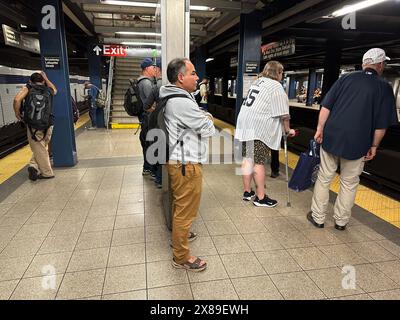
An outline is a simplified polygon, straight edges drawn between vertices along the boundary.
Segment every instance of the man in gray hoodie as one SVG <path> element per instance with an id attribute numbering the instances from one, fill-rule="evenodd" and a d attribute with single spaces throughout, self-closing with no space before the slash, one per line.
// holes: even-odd
<path id="1" fill-rule="evenodd" d="M 191 93 L 196 90 L 198 78 L 195 68 L 189 59 L 182 59 L 178 58 L 171 61 L 168 66 L 167 75 L 170 84 L 160 87 L 160 99 L 177 94 L 185 95 L 185 97 L 174 97 L 169 99 L 166 105 L 164 116 L 169 139 L 170 155 L 167 165 L 172 195 L 172 207 L 173 213 L 172 226 L 173 266 L 191 271 L 203 271 L 207 265 L 205 261 L 190 254 L 188 243 L 191 224 L 196 217 L 199 209 L 202 187 L 202 163 L 207 162 L 208 150 L 208 142 L 206 138 L 214 135 L 215 129 L 212 116 L 200 109 Z"/>

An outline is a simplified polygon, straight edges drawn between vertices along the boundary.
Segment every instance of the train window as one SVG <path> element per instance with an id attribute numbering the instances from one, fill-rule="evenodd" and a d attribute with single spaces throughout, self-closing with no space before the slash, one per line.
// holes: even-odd
<path id="1" fill-rule="evenodd" d="M 220 78 L 215 78 L 215 95 L 222 95 L 222 80 L 224 79 Z"/>
<path id="2" fill-rule="evenodd" d="M 232 97 L 236 97 L 236 79 L 232 79 L 234 80 L 228 80 L 228 96 Z"/>

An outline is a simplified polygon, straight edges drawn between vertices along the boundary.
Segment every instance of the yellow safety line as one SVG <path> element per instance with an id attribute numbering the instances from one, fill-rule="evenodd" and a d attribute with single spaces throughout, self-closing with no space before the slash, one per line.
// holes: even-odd
<path id="1" fill-rule="evenodd" d="M 397 227 L 400 228 L 400 202 L 393 199 L 368 188 L 367 186 L 359 185 L 357 192 L 355 202 L 358 206 L 366 210 Z M 227 129 L 233 133 L 235 128 L 234 126 L 218 119 L 213 119 L 216 126 L 222 129 Z M 291 169 L 294 169 L 298 161 L 299 156 L 291 152 L 288 152 L 288 164 Z M 339 175 L 336 175 L 329 189 L 337 194 L 339 191 L 340 182 Z M 284 153 L 281 149 L 279 158 L 281 163 L 285 163 Z"/>
<path id="2" fill-rule="evenodd" d="M 28 144 L 22 148 L 8 155 L 0 160 L 0 184 L 1 184 L 11 177 L 26 166 L 32 156 L 32 152 Z M 88 113 L 81 115 L 75 126 L 75 130 L 83 126 L 90 118 Z"/>
<path id="3" fill-rule="evenodd" d="M 114 129 L 136 129 L 141 125 L 137 123 L 125 123 L 127 124 L 121 123 L 111 123 L 111 128 Z"/>
<path id="4" fill-rule="evenodd" d="M 88 122 L 90 119 L 89 113 L 88 112 L 80 116 L 78 120 L 75 125 L 75 130 L 78 129 Z"/>

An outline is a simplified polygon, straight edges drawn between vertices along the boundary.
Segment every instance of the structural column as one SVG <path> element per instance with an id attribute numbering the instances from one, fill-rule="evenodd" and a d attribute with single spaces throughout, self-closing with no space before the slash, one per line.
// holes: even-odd
<path id="1" fill-rule="evenodd" d="M 161 22 L 162 44 L 162 55 L 163 67 L 162 72 L 163 84 L 168 83 L 166 72 L 168 63 L 175 58 L 182 58 L 184 57 L 189 58 L 190 41 L 190 0 L 161 0 Z"/>
<path id="2" fill-rule="evenodd" d="M 201 81 L 204 77 L 206 74 L 206 60 L 207 58 L 206 53 L 207 55 L 206 49 L 204 45 L 203 45 L 195 49 L 195 67 L 200 80 Z"/>
<path id="3" fill-rule="evenodd" d="M 259 66 L 261 54 L 261 42 L 262 20 L 261 12 L 255 11 L 249 14 L 241 14 L 240 19 L 240 34 L 238 54 L 237 86 L 236 111 L 236 120 L 240 110 L 243 99 L 243 80 L 245 74 L 259 74 Z M 249 69 L 249 65 L 253 65 L 257 64 L 256 68 Z"/>
<path id="4" fill-rule="evenodd" d="M 289 99 L 295 99 L 296 97 L 296 80 L 294 75 L 293 75 L 291 76 L 290 77 L 289 86 L 288 95 Z"/>
<path id="5" fill-rule="evenodd" d="M 318 82 L 317 81 L 317 74 L 315 69 L 309 69 L 308 83 L 307 92 L 306 106 L 311 106 L 313 103 L 313 95 L 315 90 L 316 90 Z"/>
<path id="6" fill-rule="evenodd" d="M 98 45 L 93 39 L 88 46 L 88 55 L 89 69 L 90 83 L 97 87 L 97 88 L 102 89 L 102 65 L 101 56 L 96 54 L 92 49 Z M 99 128 L 105 128 L 104 113 L 104 109 L 100 108 L 96 108 L 96 126 Z"/>
<path id="7" fill-rule="evenodd" d="M 61 0 L 35 0 L 37 22 L 40 39 L 40 47 L 42 68 L 46 73 L 49 79 L 53 82 L 57 89 L 57 93 L 53 100 L 55 121 L 52 139 L 53 162 L 55 167 L 74 166 L 77 162 L 77 158 L 71 101 L 69 74 L 68 59 L 63 12 Z"/>
<path id="8" fill-rule="evenodd" d="M 322 99 L 326 95 L 329 90 L 334 83 L 339 77 L 340 70 L 341 56 L 341 46 L 337 41 L 329 40 L 327 46 L 325 58 L 324 63 L 324 75 L 322 89 Z"/>

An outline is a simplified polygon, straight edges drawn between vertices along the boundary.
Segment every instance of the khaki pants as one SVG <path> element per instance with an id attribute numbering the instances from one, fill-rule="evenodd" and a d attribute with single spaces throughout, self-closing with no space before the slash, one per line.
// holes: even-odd
<path id="1" fill-rule="evenodd" d="M 335 175 L 337 168 L 340 162 L 340 189 L 334 207 L 334 215 L 333 217 L 337 225 L 344 226 L 348 223 L 351 216 L 351 210 L 354 204 L 357 189 L 360 180 L 359 177 L 363 170 L 364 166 L 364 157 L 356 160 L 347 160 L 333 155 L 326 152 L 321 148 L 320 151 L 321 162 L 317 180 L 315 184 L 311 207 L 313 219 L 318 223 L 324 223 L 328 207 L 329 199 L 329 193 L 330 185 Z"/>
<path id="2" fill-rule="evenodd" d="M 172 225 L 172 236 L 173 254 L 175 262 L 181 264 L 187 262 L 190 257 L 190 254 L 188 242 L 188 237 L 192 222 L 196 218 L 200 203 L 202 188 L 202 164 L 186 164 L 185 168 L 186 172 L 184 177 L 182 174 L 182 165 L 178 163 L 179 164 L 169 164 L 167 165 L 172 195 L 172 210 L 173 214 Z"/>
<path id="3" fill-rule="evenodd" d="M 53 127 L 50 127 L 47 131 L 46 135 L 43 139 L 44 133 L 43 131 L 37 131 L 35 135 L 38 141 L 33 140 L 29 128 L 27 128 L 27 135 L 29 143 L 31 149 L 33 154 L 31 159 L 29 163 L 29 166 L 34 168 L 39 171 L 40 174 L 45 177 L 49 177 L 54 176 L 54 174 L 51 166 L 49 157 L 47 149 L 49 142 L 51 138 Z M 35 128 L 31 130 L 35 133 Z"/>

